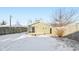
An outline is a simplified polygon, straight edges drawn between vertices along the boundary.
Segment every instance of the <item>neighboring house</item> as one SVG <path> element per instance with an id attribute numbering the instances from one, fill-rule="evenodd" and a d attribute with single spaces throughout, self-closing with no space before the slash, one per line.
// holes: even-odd
<path id="1" fill-rule="evenodd" d="M 53 27 L 45 23 L 40 21 L 36 21 L 36 22 L 28 26 L 28 33 L 34 35 L 51 35 L 49 36 L 54 35 L 55 35 L 55 31 L 56 27 L 55 26 Z M 65 26 L 65 31 L 64 35 L 66 35 L 79 31 L 79 24 L 77 23 L 75 24 L 71 24 L 67 26 Z"/>

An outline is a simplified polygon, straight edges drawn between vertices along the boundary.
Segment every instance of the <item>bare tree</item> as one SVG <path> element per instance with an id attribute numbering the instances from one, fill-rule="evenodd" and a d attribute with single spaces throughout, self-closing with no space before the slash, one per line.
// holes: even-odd
<path id="1" fill-rule="evenodd" d="M 6 25 L 7 23 L 3 20 L 1 24 L 2 25 Z"/>
<path id="2" fill-rule="evenodd" d="M 19 21 L 16 21 L 15 27 L 22 27 L 22 26 Z"/>
<path id="3" fill-rule="evenodd" d="M 56 31 L 55 32 L 57 36 L 62 37 L 64 35 L 65 27 L 66 26 L 70 24 L 75 22 L 76 21 L 73 19 L 77 19 L 75 18 L 76 14 L 73 10 L 69 10 L 71 11 L 67 13 L 66 12 L 64 9 L 64 13 L 62 9 L 59 9 L 55 16 L 53 18 L 54 21 L 53 22 L 51 25 L 55 27 L 56 27 Z"/>

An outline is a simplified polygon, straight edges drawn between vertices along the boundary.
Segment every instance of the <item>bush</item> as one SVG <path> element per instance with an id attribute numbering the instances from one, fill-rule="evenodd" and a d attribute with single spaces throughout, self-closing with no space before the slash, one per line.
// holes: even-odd
<path id="1" fill-rule="evenodd" d="M 56 28 L 55 33 L 55 35 L 59 37 L 63 37 L 65 30 L 64 28 Z"/>

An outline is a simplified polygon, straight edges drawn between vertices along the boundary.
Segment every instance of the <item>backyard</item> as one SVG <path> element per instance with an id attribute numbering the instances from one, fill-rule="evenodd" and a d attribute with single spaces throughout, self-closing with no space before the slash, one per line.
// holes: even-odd
<path id="1" fill-rule="evenodd" d="M 32 36 L 25 33 L 16 33 L 18 34 L 14 34 L 2 35 L 0 37 L 0 51 L 74 51 L 79 50 L 79 42 L 77 41 L 66 38 L 61 38 L 63 39 L 59 38 L 55 38 L 48 36 L 41 35 L 39 36 Z"/>

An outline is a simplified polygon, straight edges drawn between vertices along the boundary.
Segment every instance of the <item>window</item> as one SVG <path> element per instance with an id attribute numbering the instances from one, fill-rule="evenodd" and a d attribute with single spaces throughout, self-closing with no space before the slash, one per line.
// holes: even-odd
<path id="1" fill-rule="evenodd" d="M 32 27 L 32 33 L 35 33 L 35 27 Z"/>

